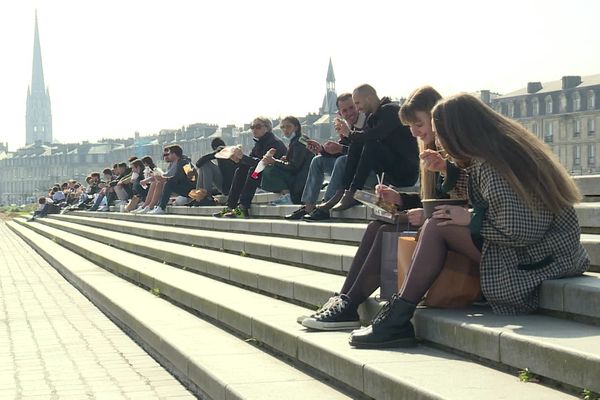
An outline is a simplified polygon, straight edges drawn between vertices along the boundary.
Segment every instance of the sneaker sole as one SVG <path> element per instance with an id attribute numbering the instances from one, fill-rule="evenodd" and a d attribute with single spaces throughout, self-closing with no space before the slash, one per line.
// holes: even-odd
<path id="1" fill-rule="evenodd" d="M 356 329 L 361 327 L 360 321 L 329 322 L 319 322 L 312 318 L 306 318 L 301 323 L 304 327 L 315 330 L 324 331 L 330 331 L 345 330 Z"/>
<path id="2" fill-rule="evenodd" d="M 367 343 L 351 341 L 353 340 L 350 337 L 349 342 L 350 346 L 357 348 L 364 349 L 394 348 L 400 347 L 405 348 L 416 347 L 418 343 L 417 342 L 416 338 L 406 338 L 391 340 L 391 341 L 372 343 Z"/>

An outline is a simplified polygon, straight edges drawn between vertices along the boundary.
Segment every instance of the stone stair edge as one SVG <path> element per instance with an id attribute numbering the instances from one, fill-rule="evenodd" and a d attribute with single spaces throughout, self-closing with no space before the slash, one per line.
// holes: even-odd
<path id="1" fill-rule="evenodd" d="M 503 345 L 506 353 L 515 359 L 515 352 L 510 351 L 511 346 L 515 346 L 522 343 L 528 348 L 544 347 L 544 350 L 555 349 L 549 353 L 579 361 L 575 365 L 580 366 L 585 360 L 589 360 L 590 356 L 583 357 L 574 349 L 565 353 L 565 347 L 558 351 L 555 346 L 534 340 L 527 340 L 521 336 L 511 337 L 510 333 L 497 331 L 493 329 L 486 329 L 476 326 L 465 326 L 462 321 L 452 321 L 444 324 L 434 322 L 441 317 L 427 319 L 420 314 L 416 321 L 423 321 L 424 317 L 428 325 L 437 328 L 425 330 L 425 332 L 432 331 L 431 335 L 424 337 L 428 340 L 433 337 L 440 338 L 445 336 L 438 333 L 444 329 L 448 332 L 460 332 L 462 337 L 468 337 L 472 341 L 470 347 L 462 341 L 447 341 L 442 345 L 456 346 L 460 351 L 471 350 L 472 354 L 498 362 L 503 362 L 500 352 L 491 354 L 489 349 L 501 349 Z M 544 370 L 545 362 L 541 362 L 538 370 L 535 366 L 528 365 L 531 370 L 558 380 L 565 375 L 564 371 L 557 376 L 552 376 L 553 371 L 560 370 L 556 367 Z M 600 358 L 588 362 L 587 369 L 600 373 Z M 573 381 L 574 377 L 570 376 L 571 380 L 565 383 L 577 386 L 580 382 Z M 582 382 L 586 384 L 579 387 L 595 387 L 589 382 Z M 561 325 L 565 326 L 573 323 L 561 321 Z M 521 369 L 524 365 L 511 365 Z M 544 351 L 539 350 L 540 356 L 543 357 Z M 600 331 L 600 328 L 590 328 L 589 329 Z M 421 314 L 430 313 L 430 309 Z M 581 375 L 579 370 L 575 376 Z M 442 318 L 447 320 L 447 314 Z M 548 316 L 545 320 L 551 320 Z M 461 349 L 460 345 L 465 346 Z"/>
<path id="2" fill-rule="evenodd" d="M 266 329 L 263 333 L 264 335 L 268 336 L 268 325 L 269 325 L 268 321 L 260 321 L 260 318 L 256 317 L 252 317 L 253 324 L 258 324 L 258 326 L 262 326 L 261 330 L 262 329 Z M 295 354 L 301 353 L 297 350 L 295 351 L 291 351 L 287 352 L 288 356 L 292 356 Z M 301 340 L 302 343 L 307 344 L 311 340 L 307 339 L 305 340 Z M 270 340 L 277 342 L 275 338 Z M 178 292 L 173 291 L 174 294 L 177 294 Z M 361 371 L 365 368 L 361 367 Z M 277 348 L 277 344 L 276 343 L 275 348 Z M 177 301 L 177 298 L 173 300 Z M 270 325 L 273 325 L 272 321 Z M 388 365 L 388 362 L 384 363 Z M 272 330 L 273 326 L 271 326 Z M 365 367 L 369 364 L 363 366 L 365 366 Z M 322 351 L 323 349 L 319 350 Z M 423 347 L 420 348 L 423 349 Z M 241 290 L 243 289 L 238 289 Z M 308 337 L 310 336 L 305 336 Z"/>
<path id="3" fill-rule="evenodd" d="M 165 215 L 152 215 L 123 213 L 74 212 L 66 214 L 94 218 L 121 220 L 154 224 L 175 226 L 179 224 L 184 227 L 190 228 L 211 229 L 229 231 L 249 232 L 251 225 L 254 233 L 258 235 L 276 234 L 286 237 L 299 237 L 307 238 L 308 234 L 303 236 L 300 232 L 310 232 L 313 238 L 318 238 L 319 240 L 345 244 L 359 244 L 366 228 L 367 223 L 357 223 L 324 221 L 320 222 L 288 221 L 276 219 L 227 219 L 202 216 L 180 215 L 171 214 Z M 588 252 L 592 263 L 590 272 L 600 272 L 600 234 L 582 234 L 582 243 Z M 53 218 L 58 216 L 49 216 Z"/>
<path id="4" fill-rule="evenodd" d="M 279 235 L 283 237 L 299 238 L 310 240 L 314 239 L 329 240 L 335 243 L 348 244 L 358 244 L 361 240 L 368 223 L 330 222 L 326 221 L 320 222 L 290 221 L 275 219 L 232 219 L 201 216 L 173 215 L 154 215 L 123 213 L 74 212 L 60 215 L 49 215 L 48 218 L 57 218 L 73 216 L 96 219 L 118 220 L 169 226 L 174 226 L 198 229 L 206 229 L 244 233 L 251 233 L 257 235 Z"/>
<path id="5" fill-rule="evenodd" d="M 188 245 L 192 244 L 196 247 L 207 248 L 214 250 L 223 250 L 229 253 L 236 254 L 253 255 L 262 259 L 277 259 L 280 263 L 292 265 L 300 265 L 339 274 L 348 270 L 356 250 L 355 246 L 340 244 L 320 244 L 320 248 L 316 248 L 314 243 L 295 238 L 276 238 L 264 236 L 258 236 L 246 233 L 219 231 L 200 230 L 188 228 L 181 228 L 175 231 L 147 224 L 140 224 L 133 221 L 115 222 L 103 219 L 91 219 L 76 217 L 63 216 L 56 218 L 52 218 L 38 221 L 43 224 L 62 223 L 98 229 L 109 227 L 116 232 L 126 234 L 132 229 L 149 239 L 158 240 Z M 67 225 L 67 229 L 74 228 Z M 89 228 L 87 232 L 93 232 Z"/>
<path id="6" fill-rule="evenodd" d="M 292 381 L 302 385 L 312 385 L 307 390 L 313 395 L 328 399 L 349 399 L 354 398 L 293 367 L 276 357 L 260 350 L 246 341 L 203 320 L 166 301 L 150 294 L 146 291 L 125 281 L 72 251 L 52 242 L 38 233 L 39 238 L 34 241 L 26 231 L 28 227 L 8 225 L 16 234 L 33 248 L 98 307 L 138 342 L 143 344 L 143 348 L 164 364 L 197 395 L 213 399 L 255 399 L 260 389 L 251 387 L 257 383 L 258 374 L 254 373 L 242 381 L 237 371 L 228 372 L 227 368 L 215 368 L 215 362 L 206 361 L 208 357 L 199 357 L 196 344 L 181 341 L 181 335 L 173 335 L 174 331 L 151 323 L 161 311 L 167 309 L 171 318 L 176 316 L 179 323 L 184 322 L 184 328 L 180 324 L 180 329 L 198 331 L 210 335 L 210 343 L 203 342 L 210 345 L 212 358 L 220 354 L 215 351 L 215 346 L 221 347 L 222 357 L 241 356 L 245 358 L 252 357 L 251 365 L 258 370 L 277 368 L 281 376 L 266 381 L 271 385 L 276 385 L 286 398 L 301 399 L 296 394 L 299 385 L 288 385 Z M 125 304 L 119 304 L 114 299 L 114 292 L 125 287 L 133 288 L 124 301 L 130 305 L 139 303 L 130 299 L 134 296 L 141 298 L 140 303 L 152 302 L 152 321 L 144 323 L 144 318 L 127 311 Z M 112 282 L 104 288 L 110 287 L 111 297 L 98 290 L 87 280 L 97 278 L 99 273 Z M 53 256 L 62 249 L 70 253 L 69 257 L 60 258 Z M 70 268 L 65 265 L 67 261 L 76 266 Z M 230 350 L 233 345 L 235 352 Z"/>
<path id="7" fill-rule="evenodd" d="M 541 296 L 541 307 L 547 310 L 564 313 L 591 319 L 596 323 L 600 323 L 600 275 L 591 272 L 581 277 L 545 281 L 542 285 Z M 152 231 L 152 227 L 147 224 L 140 224 L 140 227 L 132 226 L 135 222 L 127 221 L 130 225 L 120 226 L 122 225 L 108 223 L 101 219 L 97 222 L 84 218 L 77 218 L 74 222 L 64 217 L 60 219 L 74 224 L 79 223 L 99 229 L 108 228 L 115 230 L 115 226 L 121 230 L 117 231 L 124 234 L 132 233 L 153 240 L 167 239 L 171 242 L 186 245 L 192 241 L 189 237 L 202 236 L 202 231 L 193 230 L 186 235 L 184 227 L 177 232 L 163 232 L 163 236 L 147 233 Z M 277 241 L 270 243 L 270 252 L 262 250 L 260 256 L 265 258 L 272 262 L 277 263 L 282 261 L 273 258 L 273 248 Z M 254 251 L 259 251 L 254 244 L 243 248 L 247 254 L 252 255 Z M 307 260 L 319 263 L 327 262 L 328 258 L 311 257 Z M 285 248 L 276 254 L 285 256 Z M 347 264 L 342 264 L 342 270 L 347 270 Z M 210 243 L 201 247 L 211 247 Z M 330 269 L 337 270 L 335 264 Z M 217 249 L 213 243 L 212 250 Z M 224 243 L 222 247 L 228 247 Z"/>

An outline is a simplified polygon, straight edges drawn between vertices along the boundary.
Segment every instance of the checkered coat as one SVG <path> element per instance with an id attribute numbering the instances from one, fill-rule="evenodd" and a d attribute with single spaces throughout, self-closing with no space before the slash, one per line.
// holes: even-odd
<path id="1" fill-rule="evenodd" d="M 525 206 L 507 182 L 492 166 L 485 162 L 475 161 L 467 170 L 469 177 L 469 197 L 475 209 L 482 211 L 478 226 L 471 226 L 472 232 L 478 230 L 483 240 L 482 255 L 480 267 L 482 291 L 495 313 L 504 314 L 528 313 L 537 309 L 539 301 L 539 286 L 545 280 L 578 275 L 586 271 L 589 265 L 589 259 L 587 253 L 580 243 L 580 227 L 573 207 L 564 207 L 557 216 L 539 204 L 535 210 Z"/>

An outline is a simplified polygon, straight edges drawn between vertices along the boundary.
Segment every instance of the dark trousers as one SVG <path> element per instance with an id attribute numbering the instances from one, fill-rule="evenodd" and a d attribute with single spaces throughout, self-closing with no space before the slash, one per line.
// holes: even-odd
<path id="1" fill-rule="evenodd" d="M 192 182 L 186 180 L 182 180 L 176 181 L 172 179 L 168 179 L 164 187 L 159 204 L 159 207 L 165 210 L 170 197 L 171 193 L 175 193 L 180 196 L 187 196 L 190 191 L 196 187 Z"/>
<path id="2" fill-rule="evenodd" d="M 145 201 L 148 191 L 148 187 L 145 189 L 141 186 L 138 180 L 137 180 L 133 182 L 132 187 L 133 195 L 137 196 L 142 202 Z"/>
<path id="3" fill-rule="evenodd" d="M 379 287 L 381 278 L 382 244 L 384 233 L 397 231 L 399 229 L 394 225 L 378 221 L 372 221 L 368 225 L 352 263 L 347 276 L 340 293 L 347 294 L 355 304 L 359 304 L 363 302 Z"/>
<path id="4" fill-rule="evenodd" d="M 353 191 L 363 189 L 365 183 L 371 172 L 380 175 L 385 171 L 385 182 L 400 187 L 405 187 L 414 185 L 418 177 L 418 170 L 419 166 L 418 161 L 412 162 L 407 160 L 399 159 L 398 155 L 391 149 L 383 143 L 376 141 L 368 141 L 361 144 L 353 143 L 350 147 L 348 153 L 348 159 L 344 183 L 346 188 Z"/>
<path id="5" fill-rule="evenodd" d="M 352 182 L 356 173 L 358 165 L 360 161 L 363 149 L 363 143 L 350 142 L 351 143 L 348 149 L 346 166 L 343 181 L 344 189 L 349 189 Z"/>
<path id="6" fill-rule="evenodd" d="M 249 208 L 255 193 L 260 184 L 260 179 L 254 179 L 250 176 L 254 170 L 254 168 L 244 164 L 239 164 L 234 173 L 227 203 L 227 207 L 231 209 L 235 208 L 239 202 L 244 208 Z"/>

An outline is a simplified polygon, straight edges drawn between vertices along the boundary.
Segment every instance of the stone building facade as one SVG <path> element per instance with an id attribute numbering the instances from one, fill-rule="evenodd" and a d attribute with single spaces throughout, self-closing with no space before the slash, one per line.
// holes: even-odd
<path id="1" fill-rule="evenodd" d="M 564 76 L 560 80 L 549 82 L 529 82 L 525 88 L 504 95 L 489 99 L 488 103 L 497 111 L 520 122 L 531 132 L 547 143 L 572 175 L 593 174 L 600 173 L 600 163 L 597 156 L 600 145 L 600 135 L 598 131 L 600 124 L 600 74 L 588 76 Z"/>
<path id="2" fill-rule="evenodd" d="M 212 151 L 210 143 L 215 137 L 221 137 L 229 145 L 241 144 L 246 153 L 254 146 L 249 123 L 242 127 L 231 125 L 220 127 L 214 124 L 196 123 L 176 129 L 163 129 L 157 135 L 141 136 L 137 133 L 131 138 L 118 140 L 104 139 L 96 143 L 83 143 L 61 144 L 53 143 L 50 135 L 49 140 L 38 138 L 30 142 L 24 147 L 12 153 L 0 144 L 0 204 L 21 204 L 29 202 L 45 193 L 51 185 L 73 179 L 83 182 L 86 176 L 92 171 L 100 171 L 117 163 L 126 161 L 131 156 L 142 157 L 149 154 L 158 165 L 165 167 L 161 158 L 163 148 L 168 145 L 178 143 L 183 149 L 185 154 L 195 161 L 202 155 Z M 330 59 L 326 80 L 326 93 L 319 113 L 310 113 L 303 117 L 299 117 L 304 134 L 319 140 L 329 139 L 334 136 L 333 119 L 337 110 L 336 106 L 335 77 Z M 281 136 L 280 119 L 274 119 L 273 124 L 275 134 Z M 34 71 L 41 71 L 41 67 L 36 69 L 34 61 Z M 38 46 L 39 39 L 35 39 Z"/>

